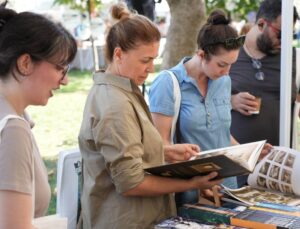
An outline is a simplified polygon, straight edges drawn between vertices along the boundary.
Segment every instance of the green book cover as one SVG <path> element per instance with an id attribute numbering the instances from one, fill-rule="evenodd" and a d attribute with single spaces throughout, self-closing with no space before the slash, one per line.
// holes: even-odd
<path id="1" fill-rule="evenodd" d="M 226 224 L 229 225 L 230 223 L 230 218 L 238 214 L 238 212 L 231 209 L 224 208 L 220 207 L 209 206 L 200 204 L 190 205 L 191 204 L 187 204 L 182 207 L 179 208 L 178 215 L 185 218 L 197 220 L 204 223 L 222 224 Z"/>

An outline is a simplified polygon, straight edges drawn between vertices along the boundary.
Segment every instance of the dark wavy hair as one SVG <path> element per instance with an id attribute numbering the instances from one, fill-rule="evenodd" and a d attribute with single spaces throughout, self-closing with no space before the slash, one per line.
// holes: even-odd
<path id="1" fill-rule="evenodd" d="M 71 62 L 75 57 L 77 50 L 76 42 L 72 35 L 61 25 L 53 22 L 41 15 L 30 12 L 17 13 L 13 10 L 5 8 L 5 4 L 1 4 L 0 7 L 0 78 L 3 79 L 7 78 L 9 74 L 15 70 L 19 71 L 16 65 L 16 62 L 19 57 L 24 54 L 29 54 L 33 61 L 37 62 L 45 60 L 58 65 L 65 65 Z"/>
<path id="2" fill-rule="evenodd" d="M 276 20 L 282 13 L 282 0 L 265 0 L 261 2 L 261 3 L 256 16 L 256 22 L 261 18 L 263 18 L 271 22 Z M 293 8 L 294 13 L 293 16 L 293 22 L 295 23 L 298 18 L 299 20 L 299 16 L 295 6 Z"/>
<path id="3" fill-rule="evenodd" d="M 211 55 L 217 55 L 221 48 L 229 51 L 238 49 L 242 44 L 237 42 L 232 44 L 234 45 L 226 45 L 226 41 L 230 39 L 237 39 L 238 35 L 237 31 L 231 26 L 229 24 L 230 22 L 223 11 L 219 9 L 212 11 L 209 16 L 206 23 L 203 25 L 198 34 L 197 41 L 198 49 L 204 50 L 207 59 L 209 59 Z"/>

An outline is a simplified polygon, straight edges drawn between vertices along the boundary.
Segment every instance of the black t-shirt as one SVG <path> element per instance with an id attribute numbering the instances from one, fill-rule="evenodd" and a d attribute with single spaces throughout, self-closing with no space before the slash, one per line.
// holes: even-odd
<path id="1" fill-rule="evenodd" d="M 280 99 L 280 54 L 273 56 L 266 56 L 260 60 L 262 64 L 261 70 L 265 76 L 264 80 L 261 81 L 254 78 L 257 71 L 252 65 L 251 58 L 247 55 L 242 46 L 237 62 L 233 64 L 230 71 L 230 75 L 232 82 L 232 95 L 241 92 L 249 92 L 250 94 L 259 95 L 262 99 L 260 113 L 257 115 L 246 116 L 236 111 L 232 110 L 232 115 L 231 134 L 236 138 L 239 143 L 244 143 L 267 139 L 267 141 L 273 145 L 279 145 Z M 295 50 L 293 50 L 292 89 L 292 101 L 295 101 L 297 93 L 296 91 L 295 76 Z M 295 103 L 291 102 L 291 107 Z"/>

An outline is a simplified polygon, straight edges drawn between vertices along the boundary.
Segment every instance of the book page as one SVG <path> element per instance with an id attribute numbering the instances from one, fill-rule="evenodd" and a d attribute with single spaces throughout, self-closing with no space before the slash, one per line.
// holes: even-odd
<path id="1" fill-rule="evenodd" d="M 257 151 L 257 144 L 248 144 L 247 147 L 238 147 L 229 151 L 225 153 L 225 155 L 239 164 L 246 168 L 251 172 L 254 166 L 252 162 L 252 160 L 250 160 L 252 154 L 256 152 L 254 151 Z M 260 154 L 258 154 L 257 159 L 259 155 Z"/>
<path id="2" fill-rule="evenodd" d="M 259 142 L 254 142 L 245 144 L 237 145 L 219 149 L 200 152 L 198 156 L 191 158 L 191 160 L 202 158 L 210 157 L 220 155 L 224 155 L 230 159 L 236 162 L 240 165 L 246 168 L 251 172 L 253 168 L 265 143 L 265 141 L 257 141 Z"/>
<path id="3" fill-rule="evenodd" d="M 249 175 L 248 179 L 248 183 L 250 186 L 264 190 L 269 190 L 273 192 L 282 193 L 293 195 L 300 196 L 300 182 L 296 180 L 299 173 L 300 175 L 300 152 L 286 147 L 274 147 L 268 155 L 259 162 L 255 168 L 253 173 Z"/>
<path id="4" fill-rule="evenodd" d="M 292 206 L 295 206 L 300 204 L 300 199 L 289 195 L 285 195 L 281 193 L 276 193 L 265 190 L 262 190 L 250 187 L 251 186 L 247 186 L 237 189 L 230 189 L 226 187 L 222 186 L 224 187 L 224 192 L 230 196 L 248 205 L 255 205 L 260 202 L 269 202 L 279 204 L 284 204 Z"/>

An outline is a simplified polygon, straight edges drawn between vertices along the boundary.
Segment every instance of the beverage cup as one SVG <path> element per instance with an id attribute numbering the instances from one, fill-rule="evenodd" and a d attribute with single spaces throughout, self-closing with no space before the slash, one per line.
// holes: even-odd
<path id="1" fill-rule="evenodd" d="M 261 97 L 256 96 L 255 99 L 256 104 L 257 102 L 256 110 L 254 111 L 249 111 L 249 113 L 254 114 L 259 114 L 260 113 L 261 103 Z"/>

